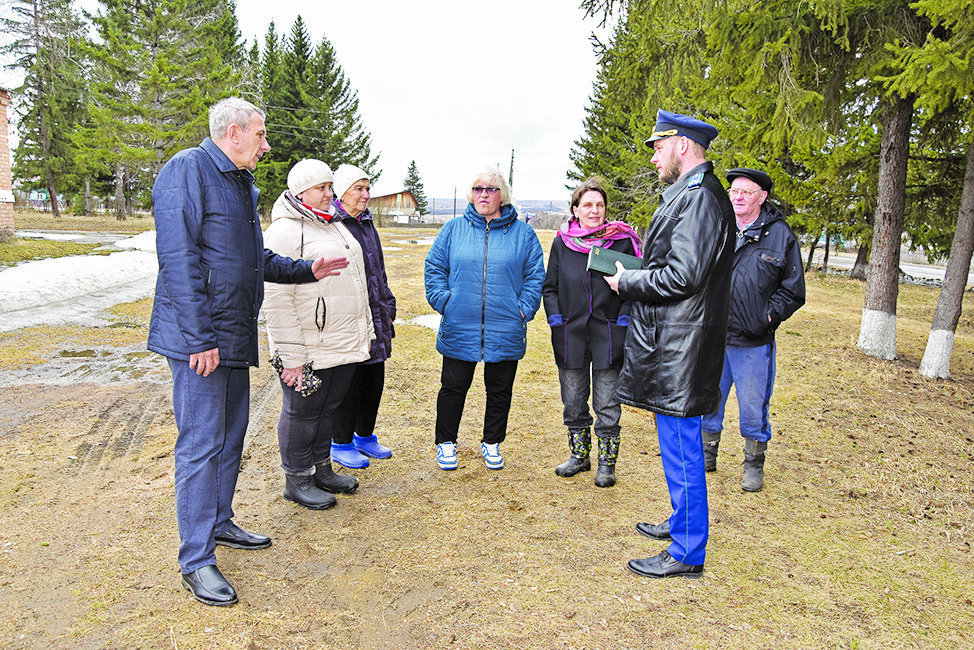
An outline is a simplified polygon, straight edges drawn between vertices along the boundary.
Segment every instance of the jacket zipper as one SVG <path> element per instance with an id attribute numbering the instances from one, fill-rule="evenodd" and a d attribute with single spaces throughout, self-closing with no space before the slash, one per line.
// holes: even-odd
<path id="1" fill-rule="evenodd" d="M 482 291 L 481 348 L 481 360 L 485 360 L 485 332 L 486 310 L 486 296 L 487 274 L 487 261 L 490 227 L 488 221 L 485 227 L 485 238 L 483 268 Z"/>

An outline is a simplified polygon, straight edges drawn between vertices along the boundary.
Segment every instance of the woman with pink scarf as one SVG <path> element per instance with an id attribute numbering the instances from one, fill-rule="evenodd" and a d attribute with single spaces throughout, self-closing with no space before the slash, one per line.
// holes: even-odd
<path id="1" fill-rule="evenodd" d="M 615 464 L 619 454 L 621 405 L 616 396 L 629 317 L 629 305 L 610 289 L 599 272 L 587 270 L 588 253 L 595 246 L 641 257 L 641 241 L 630 226 L 620 221 L 606 221 L 607 195 L 599 179 L 589 179 L 578 186 L 572 194 L 571 217 L 561 228 L 552 244 L 543 290 L 543 301 L 552 335 L 553 351 L 558 368 L 565 426 L 568 430 L 570 458 L 555 469 L 557 475 L 567 477 L 592 469 L 589 457 L 593 424 L 598 441 L 598 468 L 594 483 L 601 488 L 615 485 Z M 589 406 L 590 394 L 595 415 L 594 421 Z"/>

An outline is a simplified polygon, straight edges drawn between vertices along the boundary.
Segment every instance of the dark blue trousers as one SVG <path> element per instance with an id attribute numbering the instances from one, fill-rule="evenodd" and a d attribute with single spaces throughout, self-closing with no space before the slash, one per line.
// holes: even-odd
<path id="1" fill-rule="evenodd" d="M 243 445 L 249 418 L 250 373 L 248 368 L 230 368 L 221 365 L 206 377 L 196 374 L 186 361 L 168 359 L 173 378 L 173 406 L 178 433 L 175 445 L 175 506 L 180 539 L 178 558 L 182 573 L 191 573 L 207 565 L 216 565 L 214 537 L 226 531 L 233 516 L 232 501 L 239 472 Z"/>
<path id="2" fill-rule="evenodd" d="M 709 518 L 703 454 L 700 417 L 681 418 L 656 414 L 656 421 L 663 468 L 671 500 L 673 512 L 669 520 L 672 542 L 667 550 L 674 559 L 690 565 L 703 565 L 705 561 L 705 551 L 709 533 Z"/>

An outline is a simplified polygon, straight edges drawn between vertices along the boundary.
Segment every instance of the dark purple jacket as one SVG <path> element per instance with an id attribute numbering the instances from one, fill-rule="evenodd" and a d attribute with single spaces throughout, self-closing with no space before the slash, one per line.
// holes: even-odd
<path id="1" fill-rule="evenodd" d="M 374 225 L 372 217 L 368 209 L 354 219 L 342 207 L 337 199 L 333 204 L 336 210 L 336 216 L 361 245 L 365 259 L 369 303 L 372 315 L 376 338 L 372 343 L 370 359 L 364 364 L 384 362 L 391 356 L 392 343 L 395 333 L 393 322 L 396 317 L 396 300 L 389 286 L 385 267 L 380 238 Z"/>

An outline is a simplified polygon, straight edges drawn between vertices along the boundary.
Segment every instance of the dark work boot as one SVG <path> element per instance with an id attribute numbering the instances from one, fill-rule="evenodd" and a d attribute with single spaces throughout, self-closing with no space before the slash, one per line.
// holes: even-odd
<path id="1" fill-rule="evenodd" d="M 558 476 L 569 477 L 583 471 L 588 471 L 592 468 L 589 456 L 591 448 L 591 441 L 590 428 L 579 429 L 575 428 L 568 428 L 568 434 L 569 444 L 571 455 L 567 461 L 556 467 L 555 472 Z"/>
<path id="2" fill-rule="evenodd" d="M 620 437 L 618 435 L 606 438 L 598 437 L 599 449 L 599 454 L 598 469 L 595 478 L 595 485 L 599 487 L 610 487 L 614 486 L 616 482 L 615 471 L 615 465 L 618 457 L 620 442 Z"/>
<path id="3" fill-rule="evenodd" d="M 286 487 L 283 494 L 285 498 L 307 508 L 315 510 L 321 510 L 333 507 L 336 503 L 335 497 L 317 488 L 311 475 L 298 475 L 286 474 Z"/>
<path id="4" fill-rule="evenodd" d="M 766 453 L 767 442 L 760 442 L 755 440 L 747 439 L 745 443 L 745 458 L 743 462 L 743 469 L 742 490 L 750 492 L 756 492 L 762 490 L 763 486 L 764 465 Z"/>
<path id="5" fill-rule="evenodd" d="M 716 464 L 719 442 L 720 442 L 721 432 L 712 432 L 702 431 L 703 450 L 705 465 L 705 472 L 711 472 L 716 471 Z"/>
<path id="6" fill-rule="evenodd" d="M 333 471 L 331 460 L 315 464 L 316 470 L 313 479 L 315 486 L 327 492 L 351 494 L 356 491 L 359 485 L 358 479 L 352 476 L 338 474 Z"/>

